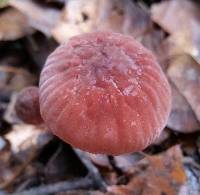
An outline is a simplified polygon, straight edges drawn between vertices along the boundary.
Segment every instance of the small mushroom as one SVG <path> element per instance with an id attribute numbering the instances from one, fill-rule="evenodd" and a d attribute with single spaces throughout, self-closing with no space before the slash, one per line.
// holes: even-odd
<path id="1" fill-rule="evenodd" d="M 43 121 L 40 114 L 39 99 L 39 91 L 38 87 L 31 86 L 24 89 L 20 92 L 16 100 L 15 106 L 15 110 L 18 117 L 23 121 L 27 123 L 34 124 L 41 124 Z"/>
<path id="2" fill-rule="evenodd" d="M 40 76 L 39 91 L 40 112 L 45 123 L 54 134 L 66 142 L 73 146 L 92 153 L 101 153 L 115 155 L 132 152 L 141 151 L 154 141 L 160 134 L 166 124 L 169 115 L 171 104 L 171 91 L 168 82 L 157 61 L 150 51 L 146 49 L 139 43 L 130 37 L 116 33 L 106 32 L 94 32 L 76 36 L 70 39 L 64 44 L 58 47 L 48 58 Z"/>

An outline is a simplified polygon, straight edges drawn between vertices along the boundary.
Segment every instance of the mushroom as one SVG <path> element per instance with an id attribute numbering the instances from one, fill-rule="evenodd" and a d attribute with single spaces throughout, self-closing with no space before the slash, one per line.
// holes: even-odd
<path id="1" fill-rule="evenodd" d="M 27 123 L 34 124 L 39 124 L 43 123 L 43 119 L 42 119 L 40 114 L 39 99 L 39 91 L 38 87 L 31 86 L 22 90 L 17 97 L 15 105 L 15 110 L 18 117 L 23 121 Z"/>
<path id="2" fill-rule="evenodd" d="M 45 123 L 52 132 L 61 139 L 73 146 L 92 153 L 98 153 L 114 155 L 139 151 L 141 151 L 153 142 L 160 134 L 166 124 L 169 115 L 171 104 L 171 92 L 169 84 L 157 61 L 151 52 L 146 49 L 139 43 L 131 37 L 117 33 L 107 32 L 93 32 L 73 37 L 59 47 L 49 56 L 41 73 L 39 85 L 39 91 L 40 113 Z"/>

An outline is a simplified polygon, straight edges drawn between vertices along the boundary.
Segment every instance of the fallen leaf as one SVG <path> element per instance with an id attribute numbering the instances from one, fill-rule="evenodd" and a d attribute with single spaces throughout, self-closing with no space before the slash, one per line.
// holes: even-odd
<path id="1" fill-rule="evenodd" d="M 167 126 L 173 130 L 183 133 L 189 133 L 194 132 L 200 129 L 200 125 L 193 111 L 184 96 L 180 93 L 176 87 L 172 82 L 170 82 L 172 91 L 172 107 L 170 115 L 168 119 Z"/>
<path id="2" fill-rule="evenodd" d="M 17 157 L 23 161 L 32 151 L 38 150 L 45 146 L 51 140 L 53 136 L 50 133 L 46 132 L 39 127 L 40 126 L 37 127 L 32 125 L 22 124 L 15 124 L 17 125 L 13 125 L 13 127 L 12 131 L 6 134 L 6 139 L 11 143 L 11 147 L 12 153 L 14 153 Z"/>
<path id="3" fill-rule="evenodd" d="M 182 94 L 183 94 L 187 101 L 189 103 L 197 118 L 200 122 L 200 78 L 200 67 L 197 63 L 191 56 L 187 55 L 182 55 L 175 57 L 171 62 L 171 63 L 167 73 L 170 79 L 174 84 L 180 92 Z"/>
<path id="4" fill-rule="evenodd" d="M 166 42 L 168 45 L 168 55 L 171 56 L 180 55 L 184 53 L 190 54 L 199 64 L 200 62 L 200 23 L 194 22 L 191 23 L 191 28 L 182 31 L 178 31 L 171 35 L 166 41 Z"/>
<path id="5" fill-rule="evenodd" d="M 104 5 L 103 5 L 98 18 L 97 25 L 98 29 L 103 30 L 111 29 L 113 31 L 131 35 L 138 39 L 148 31 L 151 29 L 152 25 L 149 12 L 143 7 L 129 0 L 122 1 L 118 0 L 114 0 L 110 1 L 104 1 Z"/>
<path id="6" fill-rule="evenodd" d="M 24 36 L 33 32 L 33 29 L 31 28 L 27 19 L 22 13 L 15 9 L 11 8 L 8 9 L 0 14 L 0 40 L 6 41 L 7 40 L 15 40 L 20 38 Z"/>
<path id="7" fill-rule="evenodd" d="M 165 35 L 163 31 L 161 30 L 151 30 L 143 36 L 141 38 L 141 43 L 147 48 L 152 51 L 157 58 L 159 63 L 164 71 L 166 70 L 168 65 L 169 55 L 167 55 L 167 53 L 169 49 L 168 41 L 166 45 L 165 36 Z"/>
<path id="8" fill-rule="evenodd" d="M 51 31 L 58 21 L 60 16 L 60 12 L 59 10 L 47 7 L 44 7 L 40 6 L 32 0 L 10 0 L 9 3 L 9 5 L 17 9 L 26 16 L 30 26 L 42 32 L 48 36 L 51 36 Z"/>
<path id="9" fill-rule="evenodd" d="M 127 154 L 116 156 L 114 158 L 116 166 L 124 172 L 128 172 L 129 169 L 133 166 L 139 161 L 144 158 L 144 155 L 143 155 L 139 153 L 135 153 L 131 154 Z"/>
<path id="10" fill-rule="evenodd" d="M 183 53 L 189 54 L 193 57 L 200 63 L 200 21 L 199 4 L 192 1 L 186 0 L 172 0 L 170 1 L 164 1 L 160 3 L 153 5 L 151 9 L 152 16 L 152 20 L 161 26 L 164 30 L 170 34 L 168 40 L 170 47 L 168 50 L 168 55 L 179 55 Z"/>
<path id="11" fill-rule="evenodd" d="M 151 7 L 151 16 L 152 20 L 158 24 L 166 31 L 171 34 L 172 34 L 178 31 L 181 31 L 190 29 L 193 21 L 198 21 L 200 16 L 199 7 L 195 2 L 187 0 L 173 0 L 169 1 L 163 1 L 159 3 L 155 4 Z"/>
<path id="12" fill-rule="evenodd" d="M 132 177 L 127 185 L 109 186 L 107 194 L 112 195 L 112 194 L 123 195 L 133 195 L 131 194 L 138 195 L 159 195 L 163 194 L 176 195 L 181 187 L 185 184 L 186 180 L 186 176 L 182 162 L 182 155 L 181 150 L 179 146 L 174 146 L 176 147 L 171 148 L 165 152 L 158 155 L 152 156 L 148 156 L 144 159 L 140 161 L 135 165 L 134 165 L 130 171 L 130 176 L 132 173 Z"/>
<path id="13" fill-rule="evenodd" d="M 129 0 L 124 1 L 116 0 L 112 0 L 108 1 L 104 0 L 89 0 L 85 1 L 79 0 L 73 1 L 75 0 L 68 0 L 62 15 L 62 19 L 58 23 L 52 32 L 53 35 L 56 40 L 61 43 L 67 41 L 70 37 L 78 34 L 83 33 L 89 32 L 97 30 L 108 30 L 116 32 L 120 32 L 122 33 L 131 35 L 138 38 L 144 34 L 150 29 L 152 24 L 151 22 L 149 13 L 144 9 L 139 6 L 135 3 Z M 76 10 L 76 12 L 73 11 Z"/>

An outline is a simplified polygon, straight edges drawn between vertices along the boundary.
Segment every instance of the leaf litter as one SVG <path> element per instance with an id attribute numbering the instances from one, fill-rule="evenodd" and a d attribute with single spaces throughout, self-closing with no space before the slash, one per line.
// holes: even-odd
<path id="1" fill-rule="evenodd" d="M 0 174 L 0 193 L 31 194 L 120 194 L 153 195 L 162 194 L 195 195 L 200 194 L 199 180 L 200 176 L 200 125 L 200 95 L 199 90 L 200 86 L 200 15 L 199 10 L 200 4 L 196 1 L 183 0 L 155 1 L 140 0 L 136 1 L 128 0 L 123 1 L 117 0 L 90 0 L 86 1 L 76 0 L 47 0 L 43 1 L 33 0 L 12 0 L 10 1 L 0 1 Z M 23 123 L 17 118 L 13 107 L 18 92 L 26 86 L 37 85 L 40 72 L 47 56 L 61 43 L 66 41 L 72 36 L 86 32 L 90 32 L 95 30 L 109 30 L 130 35 L 137 39 L 154 53 L 169 79 L 172 90 L 172 110 L 167 125 L 160 138 L 151 146 L 142 152 L 113 157 L 111 156 L 90 154 L 74 149 L 49 133 L 46 126 L 34 126 Z"/>

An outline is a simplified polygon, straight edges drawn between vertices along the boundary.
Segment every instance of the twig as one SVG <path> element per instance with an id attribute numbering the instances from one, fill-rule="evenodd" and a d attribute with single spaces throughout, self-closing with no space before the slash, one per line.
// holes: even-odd
<path id="1" fill-rule="evenodd" d="M 35 150 L 34 150 L 22 165 L 18 168 L 13 176 L 8 180 L 3 183 L 0 184 L 0 188 L 5 189 L 7 188 L 14 183 L 16 178 L 21 174 L 28 165 L 36 156 Z"/>
<path id="2" fill-rule="evenodd" d="M 43 186 L 33 188 L 29 190 L 27 190 L 20 192 L 14 193 L 11 195 L 46 195 L 53 194 L 66 191 L 80 189 L 86 189 L 90 188 L 94 185 L 93 180 L 88 177 L 83 178 L 78 180 L 70 181 L 59 182 L 55 184 L 41 185 Z"/>
<path id="3" fill-rule="evenodd" d="M 183 163 L 186 164 L 190 165 L 199 170 L 200 170 L 200 165 L 193 160 L 192 158 L 188 157 L 184 157 L 183 159 Z"/>
<path id="4" fill-rule="evenodd" d="M 106 184 L 103 179 L 98 170 L 92 163 L 88 158 L 86 154 L 82 151 L 78 149 L 74 149 L 75 152 L 85 166 L 88 170 L 89 174 L 94 181 L 95 185 L 102 190 L 106 190 L 107 185 Z"/>

